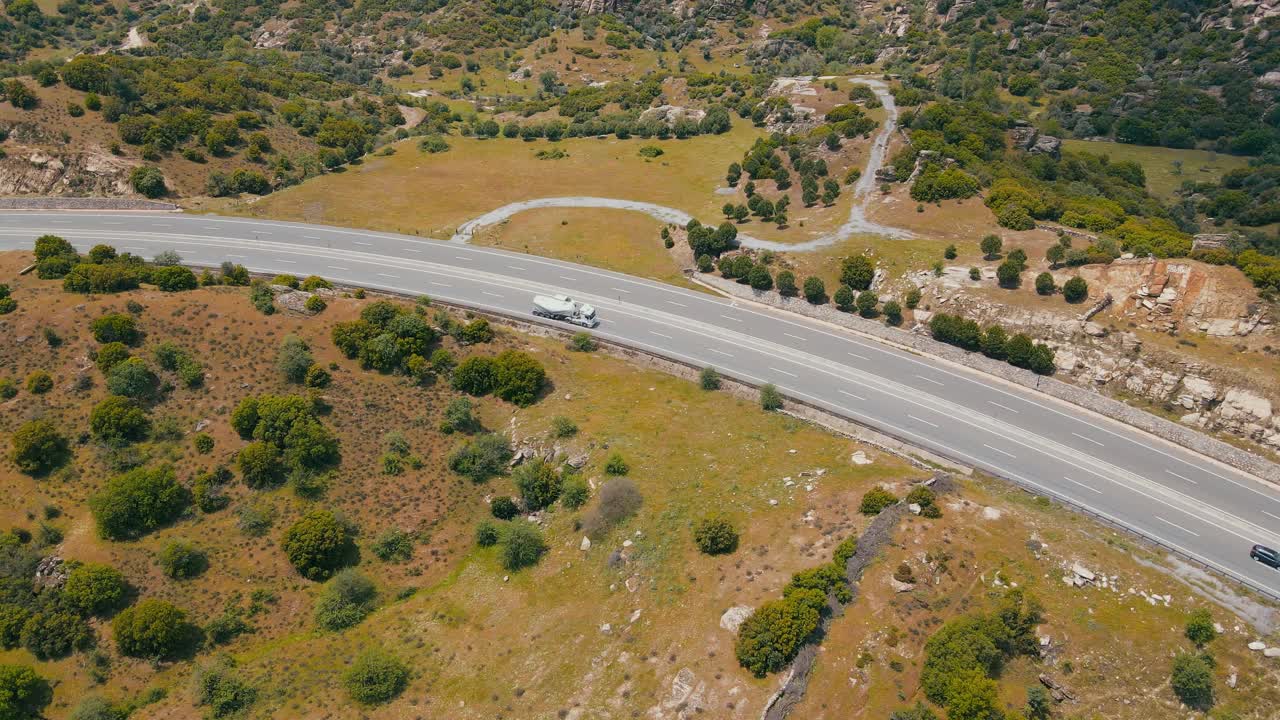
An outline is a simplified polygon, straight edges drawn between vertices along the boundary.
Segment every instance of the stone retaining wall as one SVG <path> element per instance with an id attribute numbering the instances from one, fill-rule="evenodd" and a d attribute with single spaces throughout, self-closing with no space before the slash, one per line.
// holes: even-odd
<path id="1" fill-rule="evenodd" d="M 174 211 L 180 209 L 176 204 L 159 201 L 129 198 L 31 197 L 0 197 L 0 210 L 95 210 L 99 211 L 126 210 Z"/>
<path id="2" fill-rule="evenodd" d="M 888 326 L 882 322 L 862 318 L 855 314 L 840 311 L 830 304 L 813 306 L 802 297 L 784 297 L 774 291 L 759 291 L 717 275 L 693 273 L 691 279 L 726 294 L 835 324 L 927 355 L 944 359 L 1044 393 L 1135 427 L 1274 483 L 1280 484 L 1280 466 L 1258 455 L 1101 394 L 1094 390 L 1040 375 L 934 340 L 928 335 Z"/>

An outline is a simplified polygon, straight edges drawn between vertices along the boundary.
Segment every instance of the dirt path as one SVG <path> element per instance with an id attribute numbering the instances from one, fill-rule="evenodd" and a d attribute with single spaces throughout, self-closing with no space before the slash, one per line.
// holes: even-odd
<path id="1" fill-rule="evenodd" d="M 794 252 L 814 251 L 844 240 L 856 234 L 868 234 L 899 238 L 912 237 L 908 231 L 879 224 L 868 220 L 865 212 L 875 181 L 875 175 L 884 162 L 889 142 L 897 126 L 898 110 L 886 84 L 879 79 L 856 77 L 850 81 L 870 87 L 883 104 L 886 111 L 886 120 L 873 140 L 867 163 L 854 189 L 855 202 L 845 223 L 831 233 L 798 243 L 792 243 L 764 240 L 740 233 L 736 239 L 741 246 L 753 249 Z M 691 215 L 678 209 L 651 203 L 615 198 L 584 196 L 565 196 L 542 198 L 511 203 L 495 209 L 462 224 L 451 238 L 451 242 L 468 243 L 479 228 L 501 223 L 524 211 L 545 208 L 603 208 L 642 212 L 662 222 L 683 225 L 693 219 Z"/>

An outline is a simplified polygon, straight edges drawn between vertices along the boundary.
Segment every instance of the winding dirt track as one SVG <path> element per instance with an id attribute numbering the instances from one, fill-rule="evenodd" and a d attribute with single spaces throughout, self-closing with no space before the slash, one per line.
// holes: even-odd
<path id="1" fill-rule="evenodd" d="M 857 77 L 850 81 L 870 87 L 883 104 L 886 111 L 886 119 L 873 141 L 866 166 L 854 187 L 855 200 L 847 220 L 833 232 L 801 242 L 791 243 L 766 240 L 740 233 L 736 239 L 741 246 L 755 249 L 794 252 L 812 251 L 829 246 L 857 234 L 868 234 L 899 238 L 912 237 L 910 232 L 872 222 L 866 218 L 866 209 L 875 180 L 876 171 L 883 165 L 892 133 L 897 127 L 898 111 L 886 84 L 878 79 Z M 517 214 L 528 210 L 550 208 L 603 208 L 642 212 L 662 222 L 683 225 L 693 218 L 690 214 L 678 209 L 646 202 L 615 198 L 588 196 L 563 196 L 541 198 L 511 203 L 495 209 L 462 224 L 451 238 L 451 242 L 468 243 L 478 229 L 504 222 Z"/>

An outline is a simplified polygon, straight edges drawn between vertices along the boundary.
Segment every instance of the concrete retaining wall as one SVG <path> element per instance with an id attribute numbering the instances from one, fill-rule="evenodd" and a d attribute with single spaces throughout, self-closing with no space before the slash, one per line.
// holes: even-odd
<path id="1" fill-rule="evenodd" d="M 76 210 L 117 211 L 125 210 L 174 211 L 179 209 L 176 204 L 159 201 L 129 198 L 33 197 L 0 197 L 0 210 Z"/>

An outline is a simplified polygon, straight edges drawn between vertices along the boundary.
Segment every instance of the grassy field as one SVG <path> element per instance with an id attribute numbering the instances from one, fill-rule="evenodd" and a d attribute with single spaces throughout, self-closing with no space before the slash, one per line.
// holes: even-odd
<path id="1" fill-rule="evenodd" d="M 618 210 L 581 208 L 577 209 L 540 209 L 518 214 L 502 224 L 481 230 L 472 240 L 476 245 L 490 245 L 546 257 L 553 257 L 631 274 L 686 287 L 701 287 L 687 282 L 680 266 L 670 253 L 664 251 L 660 237 L 661 223 L 643 214 Z"/>
<path id="2" fill-rule="evenodd" d="M 1208 182 L 1215 181 L 1228 171 L 1247 166 L 1248 158 L 1195 149 L 1180 149 L 1134 145 L 1108 142 L 1095 142 L 1069 139 L 1063 141 L 1063 150 L 1110 156 L 1113 161 L 1135 161 L 1145 169 L 1148 191 L 1166 202 L 1175 199 L 1176 191 L 1184 181 Z"/>
<path id="3" fill-rule="evenodd" d="M 344 172 L 326 175 L 233 209 L 244 214 L 412 233 L 430 237 L 448 238 L 459 224 L 509 202 L 552 196 L 587 195 L 634 199 L 676 207 L 709 221 L 720 219 L 720 206 L 726 201 L 713 191 L 723 183 L 724 169 L 744 152 L 759 131 L 739 121 L 728 134 L 667 141 L 576 138 L 553 143 L 500 139 L 448 138 L 453 150 L 433 155 L 420 152 L 413 140 L 397 143 L 395 155 L 369 158 Z M 650 161 L 637 152 L 644 144 L 661 147 L 665 154 Z M 559 160 L 536 159 L 535 152 L 555 148 L 569 155 Z"/>
<path id="4" fill-rule="evenodd" d="M 858 602 L 833 624 L 803 703 L 793 716 L 820 720 L 884 718 L 891 709 L 909 707 L 924 697 L 918 690 L 925 642 L 943 621 L 968 613 L 989 610 L 1004 589 L 1014 586 L 1030 591 L 1043 603 L 1045 620 L 1035 634 L 1049 640 L 1044 660 L 1016 659 L 999 677 L 1002 700 L 1008 710 L 1025 708 L 1027 688 L 1044 672 L 1077 694 L 1077 701 L 1058 706 L 1053 717 L 1127 719 L 1187 716 L 1167 684 L 1173 654 L 1195 649 L 1182 633 L 1188 614 L 1196 608 L 1208 608 L 1226 632 L 1207 647 L 1216 660 L 1214 716 L 1258 720 L 1272 717 L 1280 695 L 1280 670 L 1245 645 L 1259 636 L 1247 623 L 1172 577 L 1162 556 L 1121 534 L 996 482 L 970 482 L 961 499 L 949 498 L 941 520 L 931 521 L 908 517 L 895 536 L 896 544 L 865 574 Z M 1061 578 L 1076 561 L 1100 575 L 1114 576 L 1117 590 L 1066 586 Z M 890 575 L 903 562 L 911 566 L 917 581 L 913 591 L 898 593 L 890 585 Z M 1172 596 L 1169 604 L 1148 602 L 1141 593 Z M 1238 687 L 1229 690 L 1227 679 L 1236 674 Z"/>

